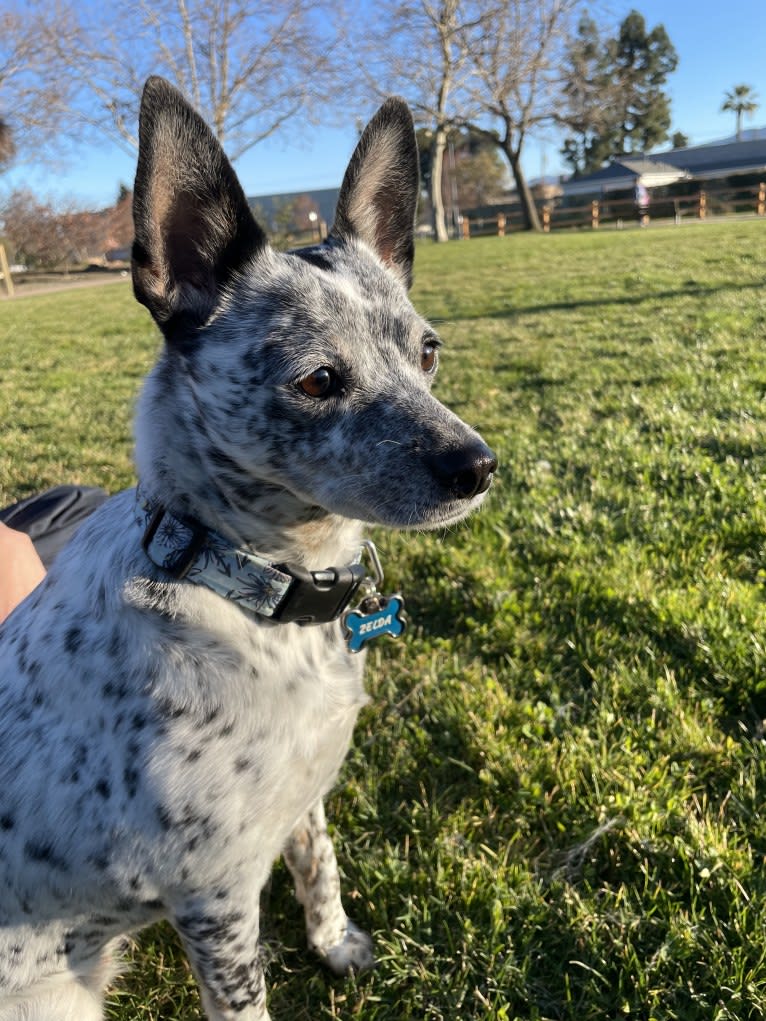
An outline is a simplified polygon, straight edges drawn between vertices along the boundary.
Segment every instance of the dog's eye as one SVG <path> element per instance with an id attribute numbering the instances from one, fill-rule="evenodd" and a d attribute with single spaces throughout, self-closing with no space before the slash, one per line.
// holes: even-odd
<path id="1" fill-rule="evenodd" d="M 338 378 L 335 372 L 331 368 L 325 367 L 321 367 L 299 381 L 297 386 L 308 396 L 314 398 L 320 398 L 328 396 L 335 392 L 338 387 Z"/>
<path id="2" fill-rule="evenodd" d="M 424 341 L 421 351 L 421 367 L 425 373 L 430 373 L 434 372 L 438 361 L 438 343 L 432 340 Z"/>

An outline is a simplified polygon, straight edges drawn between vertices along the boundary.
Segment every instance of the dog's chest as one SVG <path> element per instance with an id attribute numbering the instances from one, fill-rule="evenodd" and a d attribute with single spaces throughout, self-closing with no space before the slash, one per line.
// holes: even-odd
<path id="1" fill-rule="evenodd" d="M 147 769 L 156 793 L 172 820 L 177 818 L 179 802 L 194 806 L 191 815 L 208 820 L 222 831 L 223 843 L 231 843 L 240 833 L 260 842 L 273 843 L 268 853 L 278 853 L 286 836 L 299 819 L 333 784 L 349 746 L 358 711 L 366 700 L 362 683 L 362 657 L 348 655 L 337 624 L 312 629 L 289 625 L 255 630 L 228 649 L 207 648 L 204 697 L 190 712 L 178 698 L 178 672 L 154 696 L 165 715 L 160 732 L 148 749 Z M 193 658 L 196 650 L 186 647 L 186 654 Z"/>

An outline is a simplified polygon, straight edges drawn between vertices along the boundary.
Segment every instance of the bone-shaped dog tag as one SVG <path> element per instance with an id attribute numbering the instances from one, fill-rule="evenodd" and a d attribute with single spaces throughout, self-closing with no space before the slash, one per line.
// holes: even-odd
<path id="1" fill-rule="evenodd" d="M 376 593 L 363 600 L 359 607 L 346 613 L 343 619 L 346 635 L 347 646 L 351 652 L 359 652 L 366 642 L 383 635 L 388 635 L 393 638 L 399 637 L 404 632 L 406 625 L 406 619 L 403 612 L 404 600 L 398 595 L 384 597 Z"/>

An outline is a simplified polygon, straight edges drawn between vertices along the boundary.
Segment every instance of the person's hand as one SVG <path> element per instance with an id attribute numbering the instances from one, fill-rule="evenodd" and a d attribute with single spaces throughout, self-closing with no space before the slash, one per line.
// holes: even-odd
<path id="1" fill-rule="evenodd" d="M 45 576 L 46 571 L 35 550 L 31 540 L 26 534 L 11 529 L 0 523 L 0 622 L 40 583 Z"/>

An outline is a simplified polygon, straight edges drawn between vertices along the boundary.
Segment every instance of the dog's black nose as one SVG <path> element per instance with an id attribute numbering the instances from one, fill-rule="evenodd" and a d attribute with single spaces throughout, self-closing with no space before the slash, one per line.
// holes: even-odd
<path id="1" fill-rule="evenodd" d="M 449 450 L 428 457 L 429 467 L 439 482 L 448 489 L 453 496 L 462 499 L 470 499 L 486 491 L 489 487 L 498 463 L 495 454 L 483 443 L 479 442 L 468 447 Z"/>

